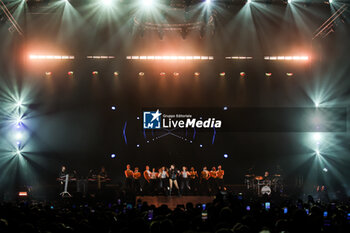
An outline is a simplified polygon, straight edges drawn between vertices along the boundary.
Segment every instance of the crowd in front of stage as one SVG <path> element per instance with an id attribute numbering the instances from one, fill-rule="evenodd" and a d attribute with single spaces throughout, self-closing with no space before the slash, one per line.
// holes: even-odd
<path id="1" fill-rule="evenodd" d="M 349 218 L 350 206 L 348 201 L 329 203 L 325 203 L 311 199 L 302 201 L 293 199 L 277 200 L 255 198 L 254 200 L 229 194 L 227 195 L 217 195 L 215 200 L 211 203 L 188 203 L 172 210 L 165 205 L 157 207 L 146 203 L 141 200 L 133 204 L 118 200 L 113 201 L 93 202 L 68 199 L 57 202 L 22 202 L 0 203 L 0 232 L 8 233 L 12 232 L 21 233 L 65 233 L 82 232 L 87 233 L 91 232 L 98 233 L 220 233 L 318 233 L 345 233 L 350 232 L 350 222 Z"/>
<path id="2" fill-rule="evenodd" d="M 125 189 L 128 191 L 132 191 L 139 195 L 157 195 L 161 194 L 166 195 L 172 195 L 175 190 L 177 195 L 185 194 L 198 195 L 198 194 L 205 195 L 214 194 L 221 190 L 225 190 L 224 183 L 224 171 L 220 164 L 217 169 L 214 167 L 209 171 L 205 166 L 199 174 L 193 166 L 189 170 L 184 165 L 180 171 L 172 164 L 169 169 L 164 166 L 158 169 L 152 168 L 152 171 L 148 165 L 147 165 L 142 173 L 142 175 L 138 167 L 134 167 L 133 171 L 128 163 L 124 172 L 125 176 Z"/>

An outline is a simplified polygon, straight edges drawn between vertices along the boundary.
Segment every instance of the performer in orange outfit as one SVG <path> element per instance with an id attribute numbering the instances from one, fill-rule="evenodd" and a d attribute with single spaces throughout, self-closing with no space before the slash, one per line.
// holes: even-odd
<path id="1" fill-rule="evenodd" d="M 218 166 L 217 175 L 217 184 L 218 188 L 220 191 L 224 190 L 224 170 L 222 170 L 222 166 L 220 165 Z"/>
<path id="2" fill-rule="evenodd" d="M 146 169 L 143 173 L 143 174 L 145 181 L 143 191 L 144 189 L 145 194 L 148 194 L 150 190 L 150 185 L 151 173 L 149 169 L 149 168 L 148 164 L 145 168 Z"/>
<path id="3" fill-rule="evenodd" d="M 127 163 L 126 170 L 124 171 L 126 179 L 125 182 L 125 187 L 127 191 L 131 191 L 132 190 L 133 176 L 133 172 L 130 168 L 130 165 L 128 164 Z"/>
<path id="4" fill-rule="evenodd" d="M 210 192 L 211 194 L 215 194 L 217 191 L 217 185 L 216 180 L 217 176 L 217 172 L 215 167 L 212 167 L 212 171 L 211 169 L 210 174 L 209 182 Z"/>
<path id="5" fill-rule="evenodd" d="M 139 168 L 137 167 L 135 167 L 135 169 L 133 173 L 133 184 L 136 195 L 138 194 L 142 191 L 141 189 L 141 185 L 140 181 L 141 177 L 141 173 L 139 172 Z"/>

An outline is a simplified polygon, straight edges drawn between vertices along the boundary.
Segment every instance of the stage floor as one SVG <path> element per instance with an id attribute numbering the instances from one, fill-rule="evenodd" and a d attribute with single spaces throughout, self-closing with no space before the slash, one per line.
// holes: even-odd
<path id="1" fill-rule="evenodd" d="M 146 202 L 150 205 L 154 205 L 158 207 L 164 204 L 168 206 L 171 209 L 175 209 L 177 205 L 185 205 L 190 202 L 194 204 L 195 205 L 200 203 L 201 204 L 207 203 L 213 201 L 215 197 L 213 196 L 138 196 L 137 195 L 136 200 L 141 200 L 142 202 Z"/>

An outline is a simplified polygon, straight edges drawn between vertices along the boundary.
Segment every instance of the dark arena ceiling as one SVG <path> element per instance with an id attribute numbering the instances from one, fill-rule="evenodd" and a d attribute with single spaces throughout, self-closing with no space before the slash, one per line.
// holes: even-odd
<path id="1" fill-rule="evenodd" d="M 279 132 L 234 130 L 230 132 L 218 132 L 214 140 L 212 131 L 199 133 L 179 131 L 177 137 L 142 131 L 140 119 L 143 108 L 172 107 L 214 109 L 281 107 L 286 108 L 319 107 L 348 109 L 350 84 L 349 77 L 349 5 L 347 1 L 295 0 L 290 2 L 283 0 L 187 0 L 154 0 L 152 4 L 147 1 L 127 0 L 27 0 L 1 1 L 0 16 L 0 82 L 1 114 L 0 131 L 4 139 L 0 143 L 0 170 L 14 175 L 19 180 L 29 180 L 33 183 L 52 183 L 60 165 L 65 164 L 76 169 L 96 169 L 104 164 L 115 180 L 121 179 L 124 166 L 129 163 L 143 167 L 147 164 L 157 167 L 173 162 L 179 166 L 183 164 L 197 167 L 223 165 L 227 172 L 227 182 L 240 183 L 247 169 L 253 167 L 259 172 L 281 165 L 292 181 L 296 175 L 302 175 L 311 179 L 327 167 L 331 176 L 348 188 L 349 162 L 349 137 L 347 125 L 339 132 Z M 23 158 L 12 157 L 19 151 L 14 138 L 15 131 L 9 125 L 14 112 L 24 120 L 23 140 L 19 149 Z M 24 107 L 19 114 L 13 107 L 20 100 Z M 233 118 L 237 121 L 249 126 L 249 120 L 242 118 Z M 312 141 L 315 135 L 322 138 L 321 146 Z M 12 180 L 7 180 L 1 175 L 0 185 L 10 184 Z M 315 153 L 324 155 L 321 160 L 315 157 Z M 117 154 L 113 160 L 110 154 Z"/>

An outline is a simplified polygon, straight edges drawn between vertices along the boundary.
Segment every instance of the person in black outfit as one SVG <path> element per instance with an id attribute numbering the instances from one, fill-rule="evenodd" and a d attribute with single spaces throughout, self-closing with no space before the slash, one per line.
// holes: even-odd
<path id="1" fill-rule="evenodd" d="M 169 180 L 170 194 L 170 196 L 172 191 L 173 185 L 174 185 L 177 190 L 179 195 L 181 195 L 179 189 L 178 183 L 177 181 L 177 177 L 179 173 L 179 172 L 175 167 L 175 165 L 171 165 L 170 169 L 169 170 Z"/>
<path id="2" fill-rule="evenodd" d="M 61 167 L 61 171 L 59 172 L 60 186 L 60 192 L 64 191 L 64 187 L 66 179 L 66 175 L 68 174 L 67 171 L 66 166 L 64 165 Z"/>

